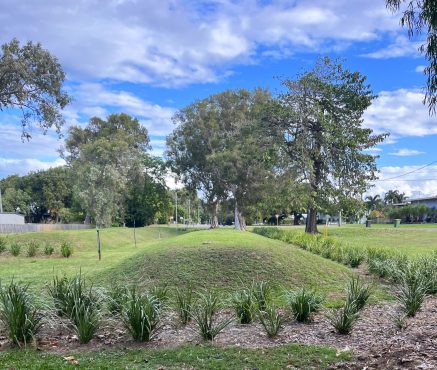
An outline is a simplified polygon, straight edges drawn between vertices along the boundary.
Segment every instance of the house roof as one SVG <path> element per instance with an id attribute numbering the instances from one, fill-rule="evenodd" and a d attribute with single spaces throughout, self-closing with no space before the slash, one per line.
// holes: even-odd
<path id="1" fill-rule="evenodd" d="M 420 201 L 431 200 L 437 200 L 437 195 L 435 196 L 425 197 L 419 198 L 409 199 L 410 202 Z"/>

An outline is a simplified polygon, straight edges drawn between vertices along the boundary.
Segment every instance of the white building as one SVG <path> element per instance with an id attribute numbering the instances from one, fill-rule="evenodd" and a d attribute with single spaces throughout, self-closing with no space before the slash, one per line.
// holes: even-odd
<path id="1" fill-rule="evenodd" d="M 24 215 L 15 213 L 3 212 L 1 212 L 0 215 L 0 225 L 11 224 L 25 224 L 25 220 Z"/>

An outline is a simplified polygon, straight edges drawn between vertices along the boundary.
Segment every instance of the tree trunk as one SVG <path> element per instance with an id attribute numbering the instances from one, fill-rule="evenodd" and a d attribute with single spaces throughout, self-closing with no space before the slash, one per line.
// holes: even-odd
<path id="1" fill-rule="evenodd" d="M 211 202 L 208 207 L 209 209 L 210 214 L 211 222 L 210 228 L 213 229 L 218 228 L 219 226 L 218 220 L 217 213 L 218 202 L 216 200 L 215 202 Z"/>
<path id="2" fill-rule="evenodd" d="M 317 209 L 315 208 L 311 208 L 307 217 L 307 221 L 305 231 L 307 233 L 315 234 L 318 233 L 317 226 Z"/>
<path id="3" fill-rule="evenodd" d="M 238 230 L 243 231 L 241 230 L 246 230 L 246 224 L 244 216 L 240 213 L 238 209 L 238 204 L 236 200 L 235 204 L 234 213 L 234 225 L 236 230 Z"/>

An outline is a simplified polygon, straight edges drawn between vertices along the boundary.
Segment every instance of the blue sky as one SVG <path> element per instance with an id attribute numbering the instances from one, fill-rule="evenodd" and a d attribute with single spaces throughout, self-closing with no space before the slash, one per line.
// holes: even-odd
<path id="1" fill-rule="evenodd" d="M 386 9 L 384 0 L 353 1 L 341 0 L 297 0 L 257 1 L 253 0 L 181 1 L 88 0 L 66 1 L 56 0 L 26 1 L 0 0 L 0 43 L 9 42 L 14 36 L 23 42 L 28 40 L 37 41 L 59 58 L 67 74 L 66 87 L 75 100 L 64 112 L 67 123 L 65 130 L 71 125 L 85 125 L 91 116 L 104 117 L 113 112 L 125 112 L 135 116 L 147 127 L 152 139 L 153 152 L 159 156 L 164 148 L 165 137 L 172 129 L 171 118 L 175 111 L 195 100 L 226 89 L 268 87 L 274 94 L 281 89 L 276 76 L 295 77 L 296 73 L 313 65 L 317 57 L 326 55 L 345 59 L 345 65 L 366 75 L 374 91 L 379 97 L 365 113 L 364 125 L 378 132 L 391 132 L 390 138 L 376 149 L 382 180 L 419 168 L 437 159 L 437 116 L 430 117 L 422 101 L 425 78 L 422 72 L 425 61 L 417 50 L 421 39 L 409 40 L 406 31 L 399 26 L 400 14 L 392 14 Z M 19 119 L 12 111 L 0 111 L 0 178 L 16 173 L 24 174 L 29 171 L 63 164 L 56 151 L 63 143 L 52 132 L 44 136 L 35 128 L 31 142 L 21 143 Z M 432 165 L 395 181 L 377 181 L 371 193 L 383 193 L 389 189 L 398 189 L 412 196 L 437 194 L 437 165 Z"/>

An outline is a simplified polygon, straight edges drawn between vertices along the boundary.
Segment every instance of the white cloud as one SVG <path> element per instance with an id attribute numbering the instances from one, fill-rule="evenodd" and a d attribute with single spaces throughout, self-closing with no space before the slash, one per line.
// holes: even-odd
<path id="1" fill-rule="evenodd" d="M 424 73 L 424 71 L 426 67 L 425 65 L 418 65 L 417 67 L 416 65 L 415 72 L 421 73 Z"/>
<path id="2" fill-rule="evenodd" d="M 15 159 L 1 158 L 0 156 L 0 179 L 8 176 L 13 174 L 24 175 L 30 172 L 65 165 L 65 161 L 59 158 L 53 161 L 43 161 L 33 158 Z"/>
<path id="3" fill-rule="evenodd" d="M 372 195 L 379 194 L 381 195 L 385 193 L 389 190 L 398 190 L 405 193 L 408 197 L 429 196 L 433 196 L 437 195 L 437 166 L 435 165 L 422 168 L 425 165 L 416 165 L 414 166 L 389 166 L 381 167 L 380 170 L 379 180 L 375 181 L 375 186 L 367 193 Z M 401 177 L 397 177 L 397 176 L 408 173 L 413 172 Z"/>
<path id="4" fill-rule="evenodd" d="M 398 137 L 415 136 L 421 136 L 437 134 L 437 125 L 435 116 L 430 116 L 427 107 L 422 103 L 423 99 L 423 92 L 418 89 L 400 89 L 392 91 L 383 91 L 378 94 L 378 97 L 368 109 L 364 112 L 364 125 L 372 129 L 377 132 L 388 132 L 392 135 L 390 138 L 392 142 Z"/>
<path id="5" fill-rule="evenodd" d="M 401 35 L 396 37 L 393 43 L 384 48 L 370 53 L 365 54 L 361 55 L 363 56 L 376 59 L 384 59 L 409 56 L 419 57 L 420 53 L 418 50 L 421 44 L 420 42 L 413 42 L 405 36 Z"/>
<path id="6" fill-rule="evenodd" d="M 367 41 L 376 39 L 384 31 L 400 31 L 397 16 L 390 13 L 381 0 L 369 0 L 363 3 L 344 0 L 314 0 L 309 3 L 303 0 L 293 1 L 276 0 L 265 2 L 252 0 L 201 2 L 193 0 L 129 1 L 80 0 L 60 3 L 56 0 L 39 1 L 37 7 L 27 2 L 18 2 L 11 0 L 1 0 L 0 31 L 3 41 L 17 36 L 21 40 L 39 41 L 57 56 L 72 80 L 107 79 L 137 83 L 151 83 L 170 86 L 197 83 L 213 82 L 228 74 L 233 65 L 253 63 L 260 47 L 280 56 L 284 51 L 287 55 L 298 50 L 317 52 L 328 49 L 337 50 L 348 46 L 351 41 Z"/>
<path id="7" fill-rule="evenodd" d="M 424 152 L 417 150 L 408 149 L 404 148 L 405 149 L 400 149 L 395 152 L 388 153 L 391 155 L 396 156 L 402 156 L 400 157 L 409 156 L 413 156 L 417 155 L 424 154 Z"/>

